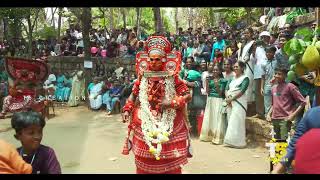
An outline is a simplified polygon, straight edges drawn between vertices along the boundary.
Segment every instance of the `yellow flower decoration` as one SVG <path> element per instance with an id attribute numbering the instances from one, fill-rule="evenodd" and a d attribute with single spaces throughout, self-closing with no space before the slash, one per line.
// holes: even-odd
<path id="1" fill-rule="evenodd" d="M 168 132 L 164 132 L 163 135 L 167 137 L 169 136 L 169 133 Z"/>
<path id="2" fill-rule="evenodd" d="M 159 158 L 157 155 L 156 160 L 160 160 L 160 156 Z"/>
<path id="3" fill-rule="evenodd" d="M 153 147 L 150 147 L 149 151 L 152 155 L 153 154 L 156 152 L 156 149 Z"/>

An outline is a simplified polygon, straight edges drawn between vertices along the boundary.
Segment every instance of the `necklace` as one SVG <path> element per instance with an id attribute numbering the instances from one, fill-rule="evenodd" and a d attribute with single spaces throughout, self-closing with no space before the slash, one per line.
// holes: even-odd
<path id="1" fill-rule="evenodd" d="M 34 161 L 36 155 L 36 151 L 33 155 L 30 165 L 32 165 Z M 24 157 L 23 156 L 27 154 L 23 154 L 23 148 L 21 148 L 20 152 L 20 156 Z"/>

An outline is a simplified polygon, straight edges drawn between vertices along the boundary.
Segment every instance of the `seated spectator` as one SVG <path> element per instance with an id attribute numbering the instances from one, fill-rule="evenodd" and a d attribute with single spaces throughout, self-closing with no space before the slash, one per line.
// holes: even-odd
<path id="1" fill-rule="evenodd" d="M 94 77 L 93 82 L 94 83 L 90 83 L 88 87 L 88 95 L 90 104 L 90 108 L 94 110 L 99 110 L 102 105 L 102 92 L 103 82 L 101 82 L 99 77 Z"/>
<path id="2" fill-rule="evenodd" d="M 57 83 L 55 93 L 55 99 L 62 102 L 64 101 L 68 101 L 70 95 L 70 91 L 71 91 L 70 87 L 68 87 L 68 80 L 64 74 L 60 72 L 62 71 L 60 70 L 58 70 L 57 77 Z"/>
<path id="3" fill-rule="evenodd" d="M 110 90 L 109 96 L 110 98 L 106 100 L 107 106 L 107 115 L 110 115 L 112 112 L 116 103 L 120 101 L 120 97 L 122 89 L 121 85 L 120 84 L 119 80 L 115 80 L 114 82 L 113 80 L 113 86 Z"/>

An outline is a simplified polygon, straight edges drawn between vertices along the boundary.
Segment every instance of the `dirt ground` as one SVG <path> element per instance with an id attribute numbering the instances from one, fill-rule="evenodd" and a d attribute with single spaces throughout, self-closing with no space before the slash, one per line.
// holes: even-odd
<path id="1" fill-rule="evenodd" d="M 83 106 L 73 108 L 63 107 L 56 108 L 56 116 L 47 121 L 43 136 L 42 144 L 52 147 L 55 151 L 62 168 L 63 174 L 79 174 L 84 173 L 97 174 L 130 174 L 135 173 L 135 169 L 134 158 L 132 152 L 127 156 L 121 154 L 122 149 L 127 132 L 126 130 L 127 126 L 121 122 L 121 115 L 114 115 L 111 117 L 106 117 L 104 111 L 94 112 Z M 251 146 L 245 149 L 235 149 L 200 141 L 196 139 L 192 139 L 193 154 L 193 158 L 189 159 L 189 163 L 183 167 L 183 173 L 189 174 L 233 174 L 237 173 L 244 174 L 264 174 L 268 173 L 269 167 L 269 163 L 267 159 L 268 153 L 267 148 Z M 20 142 L 16 141 L 13 136 L 14 132 L 10 127 L 10 118 L 0 120 L 0 138 L 20 147 Z"/>

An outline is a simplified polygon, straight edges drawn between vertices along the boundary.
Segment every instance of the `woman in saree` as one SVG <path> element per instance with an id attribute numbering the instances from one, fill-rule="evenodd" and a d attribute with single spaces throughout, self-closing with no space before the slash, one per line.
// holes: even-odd
<path id="1" fill-rule="evenodd" d="M 254 33 L 252 28 L 246 28 L 243 34 L 244 45 L 243 48 L 242 47 L 239 54 L 238 60 L 243 62 L 246 64 L 246 68 L 244 74 L 248 77 L 250 81 L 249 84 L 247 92 L 246 90 L 247 101 L 249 104 L 253 102 L 254 100 L 253 82 L 254 77 L 253 60 L 254 59 L 253 54 L 255 50 L 255 42 L 253 39 L 253 37 Z"/>
<path id="2" fill-rule="evenodd" d="M 85 81 L 83 71 L 79 70 L 76 75 L 75 74 L 72 81 L 72 85 L 71 94 L 68 102 L 68 106 L 75 107 L 73 106 L 78 106 L 81 101 L 85 96 Z"/>
<path id="3" fill-rule="evenodd" d="M 100 108 L 102 105 L 102 92 L 103 82 L 101 82 L 99 77 L 95 77 L 93 80 L 93 83 L 90 84 L 88 88 L 89 96 L 90 108 L 96 110 L 100 109 Z"/>
<path id="4" fill-rule="evenodd" d="M 65 75 L 61 73 L 61 70 L 58 70 L 57 77 L 56 85 L 55 96 L 56 101 L 65 102 L 63 101 L 68 101 L 70 94 L 71 89 L 67 86 L 68 82 L 68 80 Z"/>
<path id="5" fill-rule="evenodd" d="M 222 144 L 225 133 L 226 127 L 225 118 L 223 113 L 221 113 L 224 96 L 224 92 L 227 82 L 223 77 L 220 67 L 217 63 L 212 66 L 209 66 L 209 68 L 213 68 L 213 74 L 207 77 L 206 82 L 206 89 L 208 96 L 204 115 L 204 119 L 202 125 L 200 136 L 200 141 L 211 141 L 215 144 Z"/>
<path id="6" fill-rule="evenodd" d="M 234 79 L 230 81 L 227 85 L 226 90 L 226 97 L 227 115 L 228 125 L 225 136 L 224 141 L 225 145 L 237 148 L 242 148 L 246 146 L 246 133 L 245 122 L 247 107 L 247 97 L 243 94 L 245 94 L 248 88 L 249 84 L 249 79 L 244 73 L 246 65 L 243 61 L 239 61 L 234 64 L 233 68 L 235 73 Z"/>

